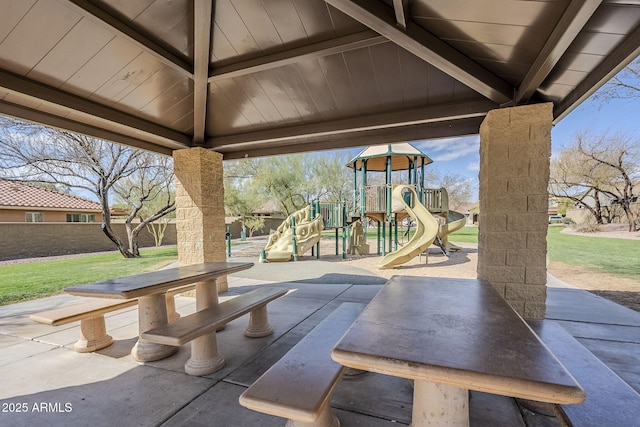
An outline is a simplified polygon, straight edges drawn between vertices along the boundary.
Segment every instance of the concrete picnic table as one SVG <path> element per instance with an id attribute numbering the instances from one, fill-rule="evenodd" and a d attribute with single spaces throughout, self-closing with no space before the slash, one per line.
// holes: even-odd
<path id="1" fill-rule="evenodd" d="M 200 310 L 218 304 L 218 295 L 215 278 L 253 267 L 254 263 L 224 262 L 210 262 L 179 267 L 164 269 L 146 273 L 84 284 L 66 288 L 65 292 L 74 295 L 92 297 L 129 299 L 138 297 L 139 315 L 139 333 L 168 324 L 165 293 L 171 289 L 195 283 L 196 287 L 196 309 Z M 177 351 L 177 347 L 148 342 L 140 337 L 130 353 L 136 360 L 145 362 L 159 360 L 169 356 Z M 192 352 L 200 350 L 192 348 Z"/>
<path id="2" fill-rule="evenodd" d="M 581 403 L 586 399 L 582 388 L 520 316 L 507 303 L 490 284 L 474 279 L 460 279 L 393 276 L 368 305 L 332 351 L 332 359 L 345 366 L 414 380 L 412 427 L 431 425 L 469 426 L 468 389 L 544 402 L 564 404 Z"/>

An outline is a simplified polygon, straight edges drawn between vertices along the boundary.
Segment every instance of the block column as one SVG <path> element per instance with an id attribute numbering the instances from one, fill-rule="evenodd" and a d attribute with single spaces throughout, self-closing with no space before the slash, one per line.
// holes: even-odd
<path id="1" fill-rule="evenodd" d="M 528 319 L 544 319 L 546 310 L 546 264 L 548 216 L 548 188 L 551 148 L 552 104 L 546 103 L 493 110 L 488 113 L 480 128 L 480 194 L 478 278 L 490 282 L 520 315 Z"/>
<path id="2" fill-rule="evenodd" d="M 176 221 L 178 258 L 180 266 L 206 262 L 226 262 L 225 241 L 225 221 L 222 154 L 198 147 L 174 151 L 174 171 L 176 179 Z M 227 290 L 227 277 L 216 279 L 218 291 L 223 292 Z"/>

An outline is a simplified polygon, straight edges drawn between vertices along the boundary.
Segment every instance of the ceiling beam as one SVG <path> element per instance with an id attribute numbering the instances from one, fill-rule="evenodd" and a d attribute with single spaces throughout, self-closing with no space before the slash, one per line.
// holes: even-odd
<path id="1" fill-rule="evenodd" d="M 394 11 L 379 0 L 324 0 L 330 5 L 389 39 L 398 45 L 496 103 L 501 104 L 512 101 L 515 88 L 488 70 L 445 43 L 421 27 L 408 21 L 406 31 L 397 26 Z"/>
<path id="2" fill-rule="evenodd" d="M 614 76 L 633 60 L 640 55 L 640 26 L 638 26 L 620 43 L 607 55 L 605 59 L 601 62 L 576 86 L 572 92 L 555 105 L 554 110 L 554 123 L 558 122 L 589 97 L 604 84 Z"/>
<path id="3" fill-rule="evenodd" d="M 473 117 L 457 120 L 450 120 L 428 123 L 415 124 L 396 128 L 371 129 L 367 130 L 350 132 L 344 134 L 313 136 L 273 143 L 256 142 L 249 147 L 232 147 L 215 151 L 221 152 L 225 160 L 237 159 L 248 157 L 257 157 L 315 151 L 350 148 L 383 144 L 460 136 L 477 134 L 484 117 Z"/>
<path id="4" fill-rule="evenodd" d="M 569 47 L 579 33 L 600 5 L 603 0 L 573 0 L 569 5 L 548 39 L 516 92 L 514 100 L 516 104 L 528 102 L 533 95 Z"/>
<path id="5" fill-rule="evenodd" d="M 99 120 L 107 120 L 141 132 L 172 141 L 177 145 L 188 147 L 192 145 L 191 138 L 184 134 L 154 123 L 117 110 L 62 91 L 5 71 L 0 71 L 0 87 L 19 97 L 27 97 L 31 103 L 36 100 L 51 104 L 71 111 L 75 111 L 95 118 Z"/>
<path id="6" fill-rule="evenodd" d="M 298 48 L 293 49 L 268 55 L 262 57 L 240 62 L 215 69 L 209 77 L 209 82 L 213 82 L 224 79 L 231 78 L 276 68 L 292 64 L 304 60 L 314 59 L 361 48 L 388 42 L 386 38 L 378 34 L 374 31 L 366 31 L 358 33 L 352 34 Z"/>
<path id="7" fill-rule="evenodd" d="M 457 103 L 447 105 L 412 109 L 339 120 L 331 122 L 294 126 L 213 138 L 207 141 L 206 147 L 215 150 L 233 150 L 260 144 L 276 144 L 288 141 L 298 141 L 302 139 L 319 138 L 377 129 L 398 129 L 404 126 L 408 126 L 474 117 L 484 117 L 489 110 L 498 108 L 498 104 L 486 100 L 464 103 Z"/>
<path id="8" fill-rule="evenodd" d="M 97 138 L 158 153 L 167 155 L 171 155 L 174 148 L 181 148 L 162 145 L 160 142 L 156 143 L 125 135 L 116 131 L 80 122 L 66 117 L 62 117 L 46 113 L 41 111 L 0 100 L 0 114 L 53 127 L 91 136 Z"/>
<path id="9" fill-rule="evenodd" d="M 208 80 L 210 57 L 211 44 L 212 0 L 195 0 L 194 3 L 194 111 L 194 120 L 193 141 L 195 145 L 202 145 L 205 138 L 208 90 Z"/>
<path id="10" fill-rule="evenodd" d="M 406 31 L 408 18 L 409 17 L 408 8 L 408 0 L 393 0 L 393 6 L 395 14 L 396 20 L 397 25 Z"/>
<path id="11" fill-rule="evenodd" d="M 129 25 L 118 19 L 88 0 L 67 0 L 67 5 L 72 9 L 96 23 L 117 34 L 126 38 L 144 51 L 171 68 L 190 78 L 193 78 L 193 73 L 192 66 L 182 58 L 147 37 L 136 31 Z"/>

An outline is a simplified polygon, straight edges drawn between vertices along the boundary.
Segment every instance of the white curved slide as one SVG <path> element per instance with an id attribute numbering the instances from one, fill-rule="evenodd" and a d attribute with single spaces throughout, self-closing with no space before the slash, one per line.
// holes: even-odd
<path id="1" fill-rule="evenodd" d="M 445 219 L 445 223 L 440 226 L 439 235 L 443 244 L 447 251 L 456 251 L 462 249 L 462 248 L 448 241 L 448 235 L 460 229 L 465 226 L 466 220 L 466 215 L 462 213 L 454 211 L 448 211 Z"/>
<path id="2" fill-rule="evenodd" d="M 417 194 L 413 186 L 407 185 L 402 185 L 394 188 L 392 198 L 394 207 L 400 205 L 411 217 L 417 225 L 416 232 L 407 244 L 406 244 L 399 249 L 384 256 L 378 268 L 383 269 L 390 268 L 407 262 L 417 256 L 429 247 L 434 241 L 439 230 L 439 225 L 437 221 L 433 216 L 418 199 Z M 408 203 L 403 196 L 408 191 L 412 193 L 411 204 Z"/>

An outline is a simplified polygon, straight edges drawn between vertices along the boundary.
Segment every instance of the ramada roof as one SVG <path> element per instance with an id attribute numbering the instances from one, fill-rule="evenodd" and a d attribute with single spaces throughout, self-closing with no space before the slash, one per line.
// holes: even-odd
<path id="1" fill-rule="evenodd" d="M 101 211 L 101 207 L 99 203 L 93 202 L 76 196 L 65 194 L 45 188 L 27 184 L 23 182 L 4 180 L 0 179 L 0 208 L 14 208 L 18 207 L 29 208 L 52 209 L 53 210 L 62 209 L 88 211 Z"/>

